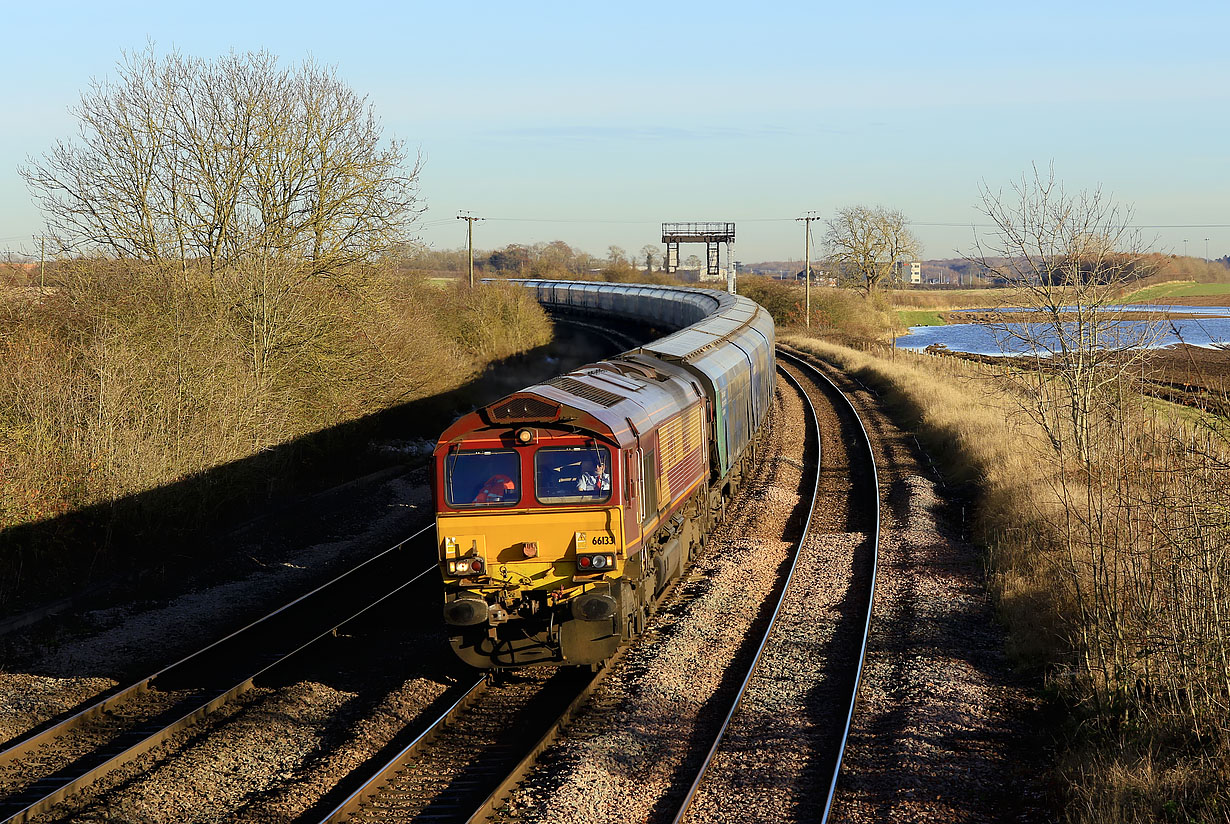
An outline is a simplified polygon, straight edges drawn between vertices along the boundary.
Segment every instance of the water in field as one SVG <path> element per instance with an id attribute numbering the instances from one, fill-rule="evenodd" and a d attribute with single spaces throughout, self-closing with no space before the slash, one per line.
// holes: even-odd
<path id="1" fill-rule="evenodd" d="M 1218 315 L 1230 315 L 1230 307 L 1222 306 L 1196 306 L 1161 304 L 1130 304 L 1128 305 L 1108 306 L 1107 310 L 1112 311 L 1135 312 L 1165 312 L 1185 314 Z M 1040 311 L 1036 309 L 1021 307 L 995 307 L 993 308 L 952 310 L 954 314 L 995 312 L 1000 313 L 1014 313 Z M 1072 311 L 1074 307 L 1066 306 L 1061 308 L 1065 311 Z"/>
<path id="2" fill-rule="evenodd" d="M 951 350 L 986 355 L 1025 354 L 1033 351 L 1024 339 L 1040 336 L 1043 350 L 1058 349 L 1058 335 L 1045 324 L 1010 323 L 997 326 L 970 323 L 933 326 L 911 327 L 909 335 L 898 337 L 898 348 L 921 349 L 939 342 Z M 1109 347 L 1134 346 L 1162 347 L 1181 342 L 1206 347 L 1221 343 L 1230 343 L 1230 317 L 1204 317 L 1200 318 L 1179 318 L 1161 321 L 1119 321 L 1102 330 L 1104 345 Z M 1192 314 L 1230 316 L 1230 307 L 1133 305 L 1120 308 L 1130 311 L 1166 311 Z M 981 311 L 1023 312 L 1030 311 L 1022 308 L 1001 308 Z M 1073 335 L 1076 330 L 1074 325 L 1065 324 L 1065 335 Z"/>

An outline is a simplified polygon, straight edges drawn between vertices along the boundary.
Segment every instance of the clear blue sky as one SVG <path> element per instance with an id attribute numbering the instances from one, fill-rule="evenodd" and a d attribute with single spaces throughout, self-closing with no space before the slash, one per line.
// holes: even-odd
<path id="1" fill-rule="evenodd" d="M 662 221 L 731 220 L 738 222 L 736 257 L 746 262 L 802 256 L 802 230 L 793 217 L 859 203 L 899 208 L 910 217 L 930 259 L 970 249 L 980 182 L 1004 187 L 1035 163 L 1051 164 L 1071 190 L 1101 185 L 1147 226 L 1186 225 L 1145 230 L 1159 250 L 1199 255 L 1230 254 L 1230 3 L 1202 2 L 900 3 L 857 4 L 678 2 L 649 3 L 304 3 L 10 4 L 5 13 L 0 126 L 0 250 L 32 250 L 42 222 L 15 167 L 76 130 L 68 111 L 91 78 L 112 75 L 122 50 L 141 50 L 147 42 L 200 57 L 265 48 L 291 64 L 310 54 L 369 97 L 389 133 L 422 150 L 427 162 L 420 182 L 427 207 L 420 237 L 438 249 L 464 245 L 459 208 L 492 218 L 475 229 L 479 248 L 559 239 L 599 255 L 612 243 L 633 250 L 658 241 Z"/>

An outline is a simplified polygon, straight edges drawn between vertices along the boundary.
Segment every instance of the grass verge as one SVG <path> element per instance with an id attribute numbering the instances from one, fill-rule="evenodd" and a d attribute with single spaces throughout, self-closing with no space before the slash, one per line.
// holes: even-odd
<path id="1" fill-rule="evenodd" d="M 947 325 L 939 312 L 924 310 L 897 310 L 898 317 L 902 325 L 907 327 L 930 326 L 936 326 Z"/>
<path id="2" fill-rule="evenodd" d="M 1230 295 L 1230 283 L 1199 283 L 1192 281 L 1180 281 L 1154 285 L 1127 295 L 1123 299 L 1125 303 L 1146 303 L 1160 298 L 1181 297 L 1194 297 Z"/>
<path id="3" fill-rule="evenodd" d="M 1216 585 L 1225 571 L 1227 423 L 1202 420 L 1136 398 L 1125 405 L 1130 414 L 1110 434 L 1119 439 L 1091 469 L 1056 458 L 1043 431 L 1027 416 L 1028 398 L 985 365 L 898 351 L 890 358 L 788 333 L 781 341 L 826 360 L 874 388 L 899 425 L 913 432 L 949 482 L 964 485 L 977 501 L 973 534 L 986 550 L 987 585 L 1007 632 L 1007 650 L 1015 664 L 1035 674 L 1053 709 L 1056 759 L 1052 779 L 1064 799 L 1061 819 L 1076 824 L 1158 821 L 1225 822 L 1230 811 L 1230 731 L 1225 701 L 1230 674 L 1224 667 L 1225 634 L 1215 627 L 1226 596 Z"/>

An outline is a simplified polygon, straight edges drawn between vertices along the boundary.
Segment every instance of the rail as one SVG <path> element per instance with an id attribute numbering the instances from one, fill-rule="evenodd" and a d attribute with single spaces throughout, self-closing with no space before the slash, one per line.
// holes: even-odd
<path id="1" fill-rule="evenodd" d="M 802 549 L 806 544 L 820 486 L 821 463 L 820 458 L 820 435 L 818 417 L 809 397 L 793 376 L 783 370 L 782 374 L 799 392 L 808 410 L 816 446 L 815 469 L 812 498 L 802 533 L 797 541 L 791 567 L 747 673 L 739 687 L 713 742 L 673 821 L 677 824 L 683 820 L 720 747 L 730 723 L 738 709 L 749 685 L 757 672 L 762 654 L 772 635 L 776 622 L 786 598 Z"/>
<path id="2" fill-rule="evenodd" d="M 0 803 L 0 824 L 20 824 L 43 812 L 162 743 L 176 732 L 194 724 L 251 688 L 254 679 L 382 603 L 434 570 L 432 566 L 304 641 L 302 637 L 288 650 L 282 649 L 273 660 L 266 658 L 225 689 L 187 690 L 188 696 L 182 704 L 196 704 L 153 732 L 145 732 L 143 728 L 121 732 L 96 749 L 94 757 L 81 759 L 51 775 L 43 774 L 25 788 Z M 257 632 L 270 629 L 279 617 L 294 615 L 288 611 L 298 606 L 306 607 L 332 589 L 354 580 L 351 576 L 395 552 L 433 528 L 427 527 L 275 610 L 161 670 L 111 694 L 58 723 L 31 732 L 0 753 L 0 767 L 8 766 L 42 746 L 78 730 L 90 720 L 111 712 L 140 694 L 156 688 L 155 681 L 172 680 L 208 662 L 209 654 L 223 655 L 224 645 L 237 643 Z"/>
<path id="3" fill-rule="evenodd" d="M 869 592 L 854 684 L 852 689 L 844 727 L 833 770 L 829 783 L 821 823 L 827 822 L 831 812 L 846 747 L 853 722 L 866 655 L 872 620 L 878 569 L 878 553 L 880 538 L 881 513 L 878 472 L 873 447 L 865 426 L 853 403 L 828 376 L 804 359 L 779 350 L 779 356 L 784 355 L 788 361 L 802 367 L 826 382 L 845 403 L 857 422 L 862 436 L 862 444 L 866 449 L 872 473 L 872 486 L 876 490 L 875 501 L 874 533 L 872 537 L 872 561 Z"/>

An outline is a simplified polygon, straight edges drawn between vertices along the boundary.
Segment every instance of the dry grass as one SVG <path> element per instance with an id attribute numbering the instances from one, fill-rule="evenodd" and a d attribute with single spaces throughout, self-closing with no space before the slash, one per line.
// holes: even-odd
<path id="1" fill-rule="evenodd" d="M 326 279 L 256 278 L 232 271 L 225 277 L 111 262 L 79 262 L 56 272 L 57 284 L 37 300 L 0 304 L 0 571 L 0 601 L 17 588 L 21 566 L 49 552 L 73 552 L 81 541 L 58 533 L 61 517 L 89 512 L 90 529 L 122 527 L 127 533 L 171 535 L 204 524 L 231 498 L 270 492 L 286 479 L 296 477 L 315 447 L 287 446 L 404 402 L 458 387 L 494 361 L 548 342 L 550 323 L 526 290 L 504 286 L 444 289 L 378 269 L 358 269 Z M 138 507 L 115 511 L 116 502 L 153 491 Z M 35 533 L 19 528 L 41 522 L 48 526 Z"/>
<path id="2" fill-rule="evenodd" d="M 1019 664 L 1043 675 L 1063 716 L 1054 733 L 1060 742 L 1056 776 L 1067 795 L 1066 819 L 1084 824 L 1118 821 L 1223 821 L 1230 802 L 1229 771 L 1230 687 L 1225 662 L 1230 651 L 1225 629 L 1228 534 L 1228 432 L 1201 421 L 1128 398 L 1119 413 L 1100 418 L 1096 461 L 1092 467 L 1055 455 L 1042 430 L 1025 413 L 1029 400 L 982 365 L 907 353 L 885 357 L 788 335 L 783 340 L 834 363 L 875 388 L 902 424 L 913 431 L 950 481 L 973 485 L 978 502 L 977 535 L 988 551 L 988 584 L 1008 630 L 1010 651 Z"/>
<path id="3" fill-rule="evenodd" d="M 857 290 L 814 286 L 810 291 L 811 329 L 814 334 L 838 341 L 859 344 L 890 339 L 893 334 L 904 329 L 882 292 L 877 292 L 869 297 Z M 778 327 L 803 332 L 806 318 L 806 298 L 804 285 L 757 276 L 746 276 L 739 280 L 739 293 L 768 308 Z"/>
<path id="4" fill-rule="evenodd" d="M 938 358 L 902 350 L 891 353 L 891 359 L 818 340 L 788 335 L 782 341 L 827 360 L 875 388 L 901 424 L 913 432 L 949 483 L 976 489 L 979 502 L 974 528 L 984 544 L 993 550 L 992 583 L 1006 621 L 1011 624 L 1034 627 L 1036 631 L 1018 633 L 1011 638 L 1011 652 L 1020 666 L 1038 668 L 1059 653 L 1059 630 L 1050 569 L 1036 562 L 1041 544 L 1036 526 L 1039 510 L 1054 510 L 1056 503 L 1049 493 L 1046 475 L 1033 447 L 1044 434 L 1019 412 L 1019 408 L 983 365 L 951 358 Z"/>

